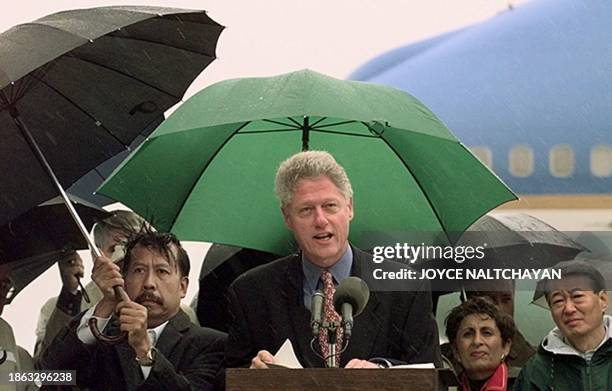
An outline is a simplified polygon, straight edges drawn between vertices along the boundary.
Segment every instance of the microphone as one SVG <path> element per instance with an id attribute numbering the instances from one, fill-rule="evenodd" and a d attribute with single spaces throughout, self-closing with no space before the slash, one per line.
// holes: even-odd
<path id="1" fill-rule="evenodd" d="M 337 287 L 333 299 L 333 303 L 335 310 L 342 316 L 342 325 L 344 329 L 344 334 L 347 339 L 351 337 L 353 325 L 353 316 L 358 316 L 366 306 L 369 299 L 370 292 L 366 283 L 362 279 L 352 276 L 341 281 Z"/>
<path id="2" fill-rule="evenodd" d="M 323 304 L 325 296 L 320 290 L 316 290 L 312 296 L 311 301 L 311 326 L 312 332 L 315 337 L 319 335 L 321 323 L 322 314 L 323 310 Z"/>

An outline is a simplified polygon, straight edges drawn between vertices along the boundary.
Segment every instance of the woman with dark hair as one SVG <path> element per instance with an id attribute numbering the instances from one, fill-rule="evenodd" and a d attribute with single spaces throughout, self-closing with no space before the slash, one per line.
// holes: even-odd
<path id="1" fill-rule="evenodd" d="M 494 305 L 483 299 L 477 297 L 466 301 L 452 310 L 446 318 L 446 334 L 456 359 L 462 367 L 463 371 L 460 376 L 461 391 L 507 391 L 508 366 L 504 362 L 510 350 L 512 339 L 516 329 L 512 317 L 498 310 Z"/>

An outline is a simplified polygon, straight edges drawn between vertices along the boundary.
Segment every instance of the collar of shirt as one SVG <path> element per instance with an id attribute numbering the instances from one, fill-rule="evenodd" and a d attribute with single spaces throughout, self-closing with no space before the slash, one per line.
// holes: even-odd
<path id="1" fill-rule="evenodd" d="M 303 285 L 304 304 L 309 310 L 312 296 L 318 287 L 321 275 L 324 270 L 310 262 L 302 252 L 302 268 L 304 280 Z M 335 263 L 329 270 L 333 277 L 336 284 L 350 276 L 353 260 L 353 253 L 350 245 L 348 245 L 347 249 L 338 262 Z"/>
<path id="2" fill-rule="evenodd" d="M 576 354 L 583 358 L 588 362 L 590 362 L 595 353 L 607 340 L 612 338 L 611 334 L 609 330 L 610 325 L 607 323 L 612 323 L 607 317 L 604 317 L 604 323 L 603 321 L 604 331 L 604 337 L 597 347 L 591 350 L 584 352 L 582 352 L 574 348 L 567 338 L 563 337 L 563 340 L 566 344 L 574 349 Z"/>
<path id="3" fill-rule="evenodd" d="M 152 345 L 155 346 L 160 336 L 167 325 L 169 321 L 167 321 L 156 327 L 151 329 L 147 329 L 147 332 L 152 339 Z"/>

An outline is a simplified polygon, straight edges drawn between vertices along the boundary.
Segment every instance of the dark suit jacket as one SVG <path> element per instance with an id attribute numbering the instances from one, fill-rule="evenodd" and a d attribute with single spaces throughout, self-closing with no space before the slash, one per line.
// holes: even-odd
<path id="1" fill-rule="evenodd" d="M 135 352 L 126 342 L 113 346 L 101 343 L 86 345 L 80 342 L 76 334 L 76 330 L 82 314 L 76 318 L 58 334 L 36 365 L 42 369 L 71 369 L 77 371 L 77 384 L 82 387 L 104 390 L 187 390 L 191 389 L 208 390 L 213 388 L 213 384 L 222 364 L 226 334 L 210 329 L 194 325 L 182 310 L 171 319 L 164 329 L 155 346 L 158 351 L 149 376 L 144 380 L 141 369 L 135 359 Z M 110 334 L 117 332 L 117 327 L 112 325 L 107 328 Z"/>
<path id="2" fill-rule="evenodd" d="M 304 307 L 302 284 L 303 277 L 301 255 L 295 254 L 251 270 L 238 278 L 229 289 L 230 309 L 234 320 L 230 329 L 226 351 L 226 367 L 248 366 L 259 350 L 269 350 L 273 355 L 287 338 L 291 340 L 298 358 L 304 367 L 324 367 L 323 361 L 309 348 L 312 337 L 310 325 L 310 311 Z M 372 291 L 367 305 L 362 314 L 356 317 L 351 340 L 347 350 L 341 356 L 341 367 L 353 358 L 366 359 L 378 357 L 403 361 L 408 363 L 439 362 L 439 344 L 437 328 L 432 312 L 431 295 L 427 281 L 415 283 L 408 291 L 384 292 Z M 373 266 L 371 255 L 353 247 L 354 256 L 351 275 L 362 277 Z"/>

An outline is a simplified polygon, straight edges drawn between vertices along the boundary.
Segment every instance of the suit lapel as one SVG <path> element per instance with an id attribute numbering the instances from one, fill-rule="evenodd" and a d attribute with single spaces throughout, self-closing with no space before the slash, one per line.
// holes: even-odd
<path id="1" fill-rule="evenodd" d="M 176 316 L 170 320 L 159 337 L 155 347 L 160 352 L 168 359 L 171 355 L 176 345 L 181 341 L 183 334 L 191 325 L 189 318 L 181 309 Z"/>
<path id="2" fill-rule="evenodd" d="M 322 361 L 313 353 L 310 347 L 311 332 L 310 325 L 310 321 L 311 313 L 304 307 L 303 294 L 303 273 L 301 265 L 301 254 L 296 254 L 291 262 L 288 262 L 286 277 L 285 293 L 287 302 L 283 307 L 288 309 L 288 315 L 290 327 L 289 334 L 298 358 L 304 367 L 317 367 L 322 365 Z"/>
<path id="3" fill-rule="evenodd" d="M 190 327 L 190 322 L 187 315 L 179 309 L 179 313 L 169 321 L 160 336 L 155 346 L 157 350 L 163 354 L 167 358 L 169 358 L 174 348 L 180 341 L 182 337 L 182 332 Z M 118 356 L 121 368 L 124 375 L 125 385 L 125 390 L 135 390 L 140 383 L 144 380 L 141 369 L 135 360 L 135 353 L 127 342 L 114 346 L 116 352 Z"/>

